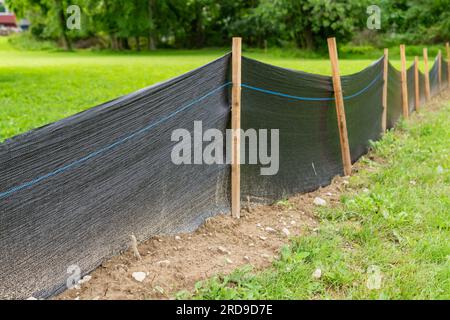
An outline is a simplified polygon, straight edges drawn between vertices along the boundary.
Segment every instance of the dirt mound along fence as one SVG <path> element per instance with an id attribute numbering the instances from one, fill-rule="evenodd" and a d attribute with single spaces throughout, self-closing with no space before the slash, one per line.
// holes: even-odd
<path id="1" fill-rule="evenodd" d="M 352 163 L 368 150 L 370 141 L 379 139 L 385 128 L 392 128 L 405 112 L 402 102 L 407 99 L 407 113 L 412 112 L 426 101 L 428 80 L 431 96 L 448 86 L 448 65 L 439 54 L 428 74 L 415 71 L 416 63 L 407 70 L 398 71 L 389 63 L 387 54 L 357 74 L 339 77 L 336 48 L 329 49 L 334 72 L 331 77 L 280 68 L 240 56 L 240 41 L 235 40 L 233 54 L 228 54 L 204 66 L 173 79 L 116 99 L 70 117 L 12 138 L 0 145 L 0 298 L 46 298 L 65 289 L 68 280 L 78 270 L 81 276 L 93 270 L 107 258 L 126 248 L 132 233 L 141 241 L 154 235 L 193 231 L 207 218 L 222 213 L 230 212 L 232 198 L 237 212 L 240 208 L 238 200 L 249 197 L 255 201 L 268 202 L 296 193 L 309 191 L 328 184 L 334 176 L 344 173 L 345 165 L 343 153 L 347 152 Z M 193 121 L 202 121 L 203 129 L 215 128 L 224 133 L 229 128 L 279 129 L 279 172 L 271 176 L 260 176 L 261 164 L 236 165 L 234 171 L 224 160 L 222 164 L 174 165 L 171 160 L 171 152 L 176 142 L 170 141 L 173 130 L 183 128 L 193 134 Z M 240 153 L 240 144 L 233 143 L 232 150 Z"/>

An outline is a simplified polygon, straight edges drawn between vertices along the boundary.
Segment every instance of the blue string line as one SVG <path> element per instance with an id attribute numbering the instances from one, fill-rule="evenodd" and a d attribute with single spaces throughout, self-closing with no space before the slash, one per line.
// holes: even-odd
<path id="1" fill-rule="evenodd" d="M 291 99 L 305 101 L 333 101 L 336 99 L 332 97 L 324 98 L 304 97 L 291 95 L 274 91 L 268 90 L 245 84 L 241 84 L 241 86 L 252 90 L 264 93 L 278 96 Z M 363 93 L 369 89 L 370 87 L 374 85 L 377 80 L 381 77 L 381 73 L 376 77 L 364 88 L 354 94 L 353 94 L 349 96 L 345 96 L 344 99 L 345 100 L 351 99 Z"/>
<path id="2" fill-rule="evenodd" d="M 89 160 L 122 144 L 133 138 L 138 135 L 145 132 L 166 121 L 174 116 L 179 113 L 186 110 L 201 101 L 214 94 L 218 91 L 232 84 L 231 81 L 220 86 L 201 97 L 193 101 L 171 114 L 123 138 L 113 143 L 86 156 L 60 168 L 54 171 L 44 175 L 18 186 L 14 187 L 7 191 L 0 193 L 0 199 L 5 198 L 21 190 L 29 188 L 38 183 L 44 180 L 59 174 L 79 165 Z"/>
<path id="3" fill-rule="evenodd" d="M 242 87 L 250 89 L 256 91 L 264 93 L 278 96 L 282 97 L 296 100 L 309 101 L 327 101 L 334 100 L 334 98 L 322 98 L 304 97 L 296 96 L 278 92 L 260 88 L 245 84 L 241 84 Z"/>

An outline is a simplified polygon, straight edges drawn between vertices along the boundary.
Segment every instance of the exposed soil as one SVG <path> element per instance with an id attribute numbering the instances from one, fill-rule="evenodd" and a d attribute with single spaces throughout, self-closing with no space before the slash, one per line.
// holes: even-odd
<path id="1" fill-rule="evenodd" d="M 240 219 L 235 219 L 228 215 L 221 215 L 207 220 L 204 225 L 194 232 L 177 236 L 155 237 L 137 246 L 143 260 L 138 260 L 130 250 L 107 261 L 90 274 L 92 278 L 77 288 L 71 289 L 59 295 L 54 299 L 168 299 L 173 297 L 175 293 L 181 290 L 193 291 L 195 283 L 217 274 L 227 274 L 239 267 L 250 264 L 257 270 L 268 267 L 278 254 L 280 247 L 288 242 L 289 237 L 301 235 L 312 231 L 319 225 L 314 213 L 315 209 L 314 198 L 319 197 L 325 200 L 328 206 L 335 206 L 339 201 L 339 196 L 347 187 L 348 181 L 346 177 L 336 177 L 330 185 L 310 193 L 293 196 L 287 201 L 269 206 L 260 206 L 244 204 Z M 450 95 L 448 91 L 427 105 L 427 111 L 435 111 L 444 101 L 448 101 Z M 143 272 L 147 275 L 141 283 L 132 278 L 133 272 Z M 363 164 L 357 163 L 352 170 L 358 171 Z M 289 235 L 285 235 L 287 228 Z M 419 113 L 416 117 L 421 118 Z"/>

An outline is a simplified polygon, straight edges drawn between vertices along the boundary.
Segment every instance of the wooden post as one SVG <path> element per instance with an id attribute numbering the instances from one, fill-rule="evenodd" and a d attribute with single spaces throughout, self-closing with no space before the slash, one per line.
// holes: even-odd
<path id="1" fill-rule="evenodd" d="M 439 91 L 441 90 L 442 78 L 442 53 L 440 49 L 438 52 L 438 85 Z"/>
<path id="2" fill-rule="evenodd" d="M 331 38 L 328 38 L 328 45 L 329 53 L 331 64 L 333 85 L 335 97 L 335 102 L 337 117 L 340 140 L 342 159 L 343 163 L 344 173 L 347 176 L 351 175 L 351 160 L 346 121 L 346 117 L 345 113 L 343 95 L 342 91 L 340 74 L 338 60 L 338 56 L 335 37 Z"/>
<path id="3" fill-rule="evenodd" d="M 406 62 L 405 45 L 401 44 L 403 45 L 400 45 L 401 65 L 401 82 L 402 104 L 403 116 L 406 120 L 407 119 L 409 115 L 408 99 L 407 84 L 407 79 Z"/>
<path id="4" fill-rule="evenodd" d="M 420 107 L 420 100 L 419 81 L 419 70 L 418 68 L 419 60 L 418 56 L 415 56 L 414 69 L 415 96 L 415 110 L 418 111 Z"/>
<path id="5" fill-rule="evenodd" d="M 423 48 L 423 54 L 425 73 L 425 88 L 426 100 L 429 101 L 430 99 L 430 85 L 429 74 L 428 59 L 428 55 L 427 48 Z"/>
<path id="6" fill-rule="evenodd" d="M 446 44 L 447 60 L 447 82 L 449 89 L 450 87 L 450 46 L 448 41 Z"/>
<path id="7" fill-rule="evenodd" d="M 240 149 L 241 112 L 241 38 L 237 37 L 234 37 L 232 44 L 232 84 L 233 82 L 232 91 L 232 153 L 231 176 L 231 196 L 232 216 L 236 218 L 240 218 Z"/>
<path id="8" fill-rule="evenodd" d="M 385 133 L 387 128 L 387 101 L 388 81 L 388 50 L 386 47 L 384 50 L 384 64 L 383 79 L 384 83 L 383 88 L 383 97 L 382 102 L 383 106 L 382 121 L 382 133 Z"/>

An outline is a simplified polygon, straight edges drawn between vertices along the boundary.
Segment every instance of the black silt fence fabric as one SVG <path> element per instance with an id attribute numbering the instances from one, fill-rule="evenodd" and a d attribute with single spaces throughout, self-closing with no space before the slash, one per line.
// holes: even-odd
<path id="1" fill-rule="evenodd" d="M 448 64 L 447 60 L 443 59 L 442 60 L 442 80 L 443 88 L 446 88 L 448 85 L 448 80 L 449 82 L 448 75 Z"/>
<path id="2" fill-rule="evenodd" d="M 167 234 L 194 230 L 207 217 L 229 210 L 229 178 L 230 170 L 228 165 L 174 165 L 171 160 L 171 151 L 176 142 L 171 142 L 171 131 L 182 127 L 192 132 L 194 120 L 202 120 L 204 129 L 215 128 L 225 131 L 230 119 L 229 96 L 229 54 L 205 66 L 174 79 L 142 90 L 9 140 L 0 146 L 0 191 L 3 195 L 0 201 L 0 298 L 47 297 L 65 288 L 68 266 L 78 265 L 83 274 L 91 271 L 105 259 L 126 247 L 132 233 L 141 241 L 154 234 Z M 5 196 L 5 192 L 19 185 L 26 186 Z"/>
<path id="3" fill-rule="evenodd" d="M 415 109 L 415 63 L 413 63 L 413 65 L 408 68 L 407 71 L 407 85 L 408 99 L 408 103 L 409 113 L 411 114 Z"/>
<path id="4" fill-rule="evenodd" d="M 387 106 L 387 128 L 389 129 L 393 128 L 402 115 L 402 108 L 401 85 L 401 74 L 390 62 L 388 65 L 388 83 Z"/>
<path id="5" fill-rule="evenodd" d="M 356 161 L 364 154 L 368 151 L 370 140 L 375 141 L 379 139 L 382 131 L 382 125 L 381 121 L 383 109 L 382 101 L 383 93 L 383 74 L 384 58 L 377 61 L 367 68 L 360 72 L 347 76 L 342 76 L 342 87 L 343 91 L 348 135 L 352 162 Z"/>
<path id="6" fill-rule="evenodd" d="M 279 158 L 280 162 L 278 175 L 272 176 L 264 176 L 260 174 L 261 165 L 241 165 L 242 183 L 241 190 L 242 196 L 265 202 L 285 197 L 294 193 L 308 191 L 327 184 L 336 175 L 342 173 L 342 162 L 334 101 L 334 94 L 331 77 L 322 76 L 280 68 L 246 58 L 243 59 L 242 80 L 244 84 L 242 107 L 242 128 L 271 129 L 279 129 L 280 141 Z M 381 125 L 383 77 L 382 78 L 383 58 L 368 68 L 354 75 L 342 77 L 342 83 L 349 140 L 352 161 L 356 161 L 369 148 L 369 140 L 376 140 L 380 137 Z M 244 150 L 248 151 L 248 143 Z"/>
<path id="7" fill-rule="evenodd" d="M 425 76 L 419 69 L 419 85 L 420 101 L 420 105 L 423 106 L 425 104 L 426 100 L 426 91 Z"/>
<path id="8" fill-rule="evenodd" d="M 440 89 L 439 88 L 439 81 L 438 74 L 439 66 L 438 59 L 439 61 L 439 56 L 437 56 L 434 61 L 434 63 L 432 67 L 429 72 L 430 88 L 431 97 L 439 93 Z"/>
<path id="9" fill-rule="evenodd" d="M 266 64 L 247 58 L 243 58 L 242 65 L 242 82 L 245 84 L 242 89 L 241 125 L 244 130 L 252 128 L 257 129 L 279 129 L 279 156 L 280 162 L 278 175 L 270 176 L 264 176 L 260 174 L 261 166 L 249 164 L 241 165 L 241 194 L 243 198 L 249 197 L 254 201 L 265 202 L 285 197 L 292 193 L 311 190 L 329 183 L 334 176 L 342 172 L 342 167 L 335 109 L 332 100 L 322 101 L 300 100 L 286 96 L 326 99 L 334 98 L 331 78 L 281 68 Z M 266 92 L 251 89 L 245 85 L 262 89 Z M 276 95 L 268 92 L 276 92 L 287 96 Z M 248 150 L 248 140 L 246 139 L 245 150 Z M 248 152 L 244 155 L 248 159 Z"/>

